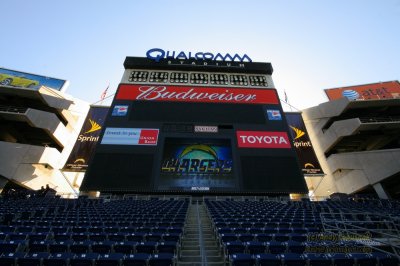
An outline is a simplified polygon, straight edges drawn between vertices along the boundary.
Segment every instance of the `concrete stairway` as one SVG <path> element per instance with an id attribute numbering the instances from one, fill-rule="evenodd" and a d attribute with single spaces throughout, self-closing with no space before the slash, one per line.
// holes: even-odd
<path id="1" fill-rule="evenodd" d="M 224 258 L 217 240 L 216 239 L 212 229 L 211 221 L 207 214 L 206 207 L 201 201 L 194 201 L 189 205 L 188 212 L 188 216 L 184 230 L 184 233 L 182 239 L 180 252 L 177 264 L 179 266 L 203 266 L 207 265 L 218 266 L 225 266 Z"/>

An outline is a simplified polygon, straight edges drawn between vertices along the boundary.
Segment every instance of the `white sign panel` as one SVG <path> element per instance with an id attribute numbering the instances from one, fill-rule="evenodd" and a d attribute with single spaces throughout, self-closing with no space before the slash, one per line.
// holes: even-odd
<path id="1" fill-rule="evenodd" d="M 102 139 L 101 144 L 124 145 L 157 145 L 158 136 L 159 130 L 157 129 L 152 129 L 130 128 L 106 128 Z"/>

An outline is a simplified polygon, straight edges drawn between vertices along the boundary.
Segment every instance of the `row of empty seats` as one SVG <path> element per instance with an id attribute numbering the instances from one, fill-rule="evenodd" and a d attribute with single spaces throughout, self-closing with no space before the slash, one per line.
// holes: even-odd
<path id="1" fill-rule="evenodd" d="M 0 265 L 147 265 L 172 265 L 176 263 L 186 219 L 186 215 L 189 203 L 188 199 L 129 199 L 108 201 L 96 199 L 29 198 L 31 199 L 0 199 L 0 215 L 1 219 L 0 232 Z"/>
<path id="2" fill-rule="evenodd" d="M 286 202 L 255 200 L 213 200 L 205 199 L 208 213 L 212 221 L 215 234 L 227 261 L 234 265 L 331 265 L 347 265 L 351 266 L 360 265 L 399 265 L 399 256 L 388 254 L 396 251 L 391 248 L 373 240 L 378 229 L 382 234 L 399 236 L 396 217 L 400 214 L 400 204 L 387 202 L 362 203 L 352 202 L 312 202 L 308 201 L 292 202 Z M 390 205 L 390 211 L 376 212 L 386 205 Z M 381 248 L 381 252 L 376 252 L 375 247 Z"/>

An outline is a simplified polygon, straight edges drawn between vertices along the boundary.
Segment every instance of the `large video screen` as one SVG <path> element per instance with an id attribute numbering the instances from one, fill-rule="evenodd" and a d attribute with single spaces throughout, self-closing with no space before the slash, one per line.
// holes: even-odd
<path id="1" fill-rule="evenodd" d="M 236 182 L 234 176 L 231 142 L 229 139 L 206 139 L 184 138 L 166 138 L 163 152 L 158 185 L 159 190 L 207 191 L 234 190 Z"/>

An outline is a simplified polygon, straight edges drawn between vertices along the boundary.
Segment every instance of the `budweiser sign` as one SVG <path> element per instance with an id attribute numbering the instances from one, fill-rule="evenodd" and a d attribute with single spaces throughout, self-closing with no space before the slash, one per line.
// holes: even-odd
<path id="1" fill-rule="evenodd" d="M 237 131 L 238 147 L 243 148 L 291 148 L 290 142 L 288 136 L 286 132 L 276 132 L 254 131 Z"/>
<path id="2" fill-rule="evenodd" d="M 225 103 L 256 104 L 278 104 L 279 102 L 275 89 L 248 89 L 234 88 L 196 87 L 178 86 L 140 85 L 120 84 L 116 99 L 121 100 L 152 101 L 186 102 Z"/>

